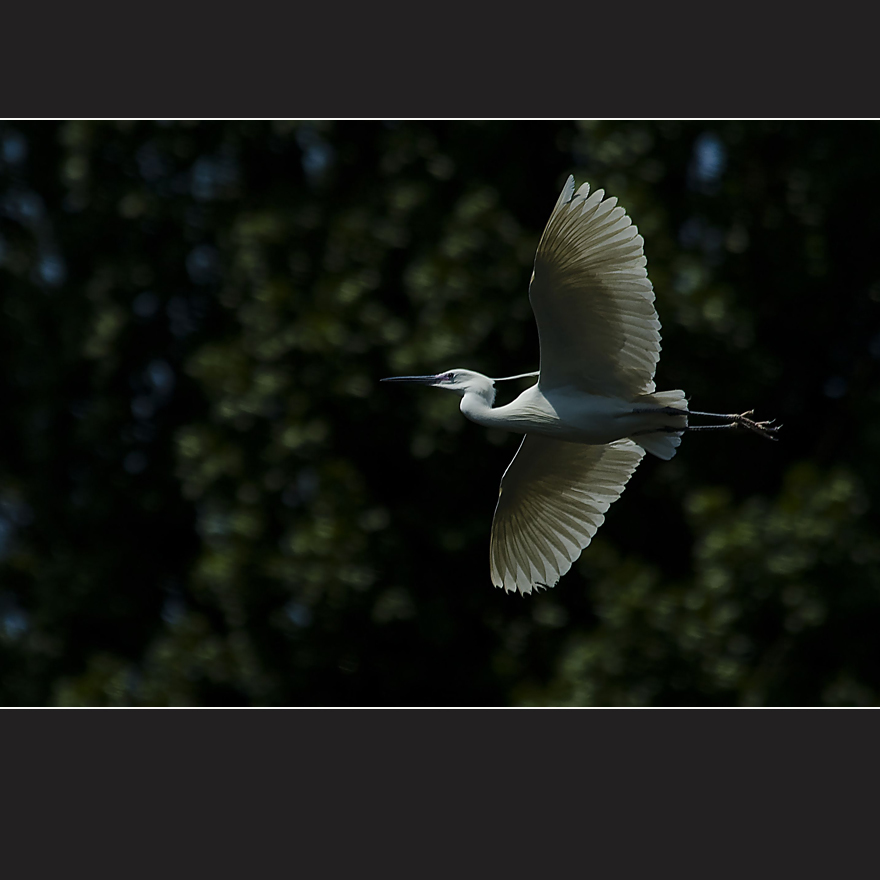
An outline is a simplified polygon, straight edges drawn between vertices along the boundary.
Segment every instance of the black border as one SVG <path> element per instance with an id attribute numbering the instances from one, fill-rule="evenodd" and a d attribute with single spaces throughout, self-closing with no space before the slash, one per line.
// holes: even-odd
<path id="1" fill-rule="evenodd" d="M 277 118 L 865 118 L 876 112 L 873 29 L 808 10 L 763 9 L 760 17 L 704 8 L 575 7 L 564 17 L 553 7 L 470 8 L 381 6 L 300 6 L 178 7 L 172 16 L 145 9 L 56 10 L 47 22 L 37 9 L 10 10 L 0 62 L 2 116 L 21 118 Z"/>
<path id="2" fill-rule="evenodd" d="M 276 868 L 306 876 L 345 876 L 344 871 L 393 870 L 410 877 L 526 875 L 565 876 L 573 869 L 598 877 L 635 877 L 667 871 L 696 877 L 789 876 L 796 872 L 852 875 L 873 845 L 873 802 L 878 773 L 875 757 L 880 715 L 860 711 L 736 710 L 402 710 L 204 711 L 75 709 L 57 713 L 9 710 L 5 715 L 7 831 L 32 829 L 47 840 L 18 861 L 31 867 L 57 859 L 59 866 L 110 853 L 126 877 L 152 864 L 175 876 L 190 865 L 198 876 L 217 869 L 241 876 L 261 876 Z"/>

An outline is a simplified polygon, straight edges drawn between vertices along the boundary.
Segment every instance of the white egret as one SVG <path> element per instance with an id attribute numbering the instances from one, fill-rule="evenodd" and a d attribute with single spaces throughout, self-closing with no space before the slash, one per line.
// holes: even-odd
<path id="1" fill-rule="evenodd" d="M 381 380 L 425 384 L 459 393 L 463 415 L 481 425 L 526 435 L 502 479 L 490 537 L 490 575 L 494 586 L 527 594 L 534 588 L 554 586 L 590 543 L 612 502 L 617 500 L 646 451 L 666 460 L 673 458 L 685 430 L 747 429 L 774 440 L 772 422 L 750 420 L 751 411 L 740 415 L 690 412 L 683 390 L 655 392 L 654 376 L 661 346 L 653 287 L 647 276 L 643 239 L 623 208 L 600 189 L 590 195 L 586 182 L 575 192 L 574 178 L 569 176 L 538 245 L 529 294 L 538 329 L 540 348 L 540 371 L 496 380 L 470 370 L 454 369 L 430 376 L 403 376 Z M 535 376 L 540 379 L 510 403 L 493 409 L 496 382 Z M 687 419 L 695 414 L 722 420 L 720 425 L 690 426 Z"/>

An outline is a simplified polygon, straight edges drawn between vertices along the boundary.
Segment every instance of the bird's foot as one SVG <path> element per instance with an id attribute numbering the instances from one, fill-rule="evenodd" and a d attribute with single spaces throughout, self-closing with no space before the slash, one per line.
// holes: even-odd
<path id="1" fill-rule="evenodd" d="M 752 431 L 770 440 L 778 440 L 775 434 L 783 425 L 774 426 L 775 420 L 755 421 L 749 417 L 754 415 L 754 410 L 750 410 L 744 413 L 731 416 L 732 422 L 738 426 Z"/>

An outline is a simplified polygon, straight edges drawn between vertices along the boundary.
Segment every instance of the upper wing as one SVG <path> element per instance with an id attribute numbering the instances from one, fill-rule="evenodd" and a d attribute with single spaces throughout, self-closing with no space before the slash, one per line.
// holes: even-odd
<path id="1" fill-rule="evenodd" d="M 647 276 L 642 237 L 615 197 L 603 200 L 604 190 L 598 190 L 588 198 L 589 185 L 585 183 L 574 193 L 574 178 L 570 176 L 557 202 L 539 244 L 530 289 L 530 300 L 538 326 L 541 358 L 541 386 L 544 390 L 571 384 L 589 393 L 627 398 L 655 391 L 653 378 L 660 351 L 660 336 L 652 286 Z"/>
<path id="2" fill-rule="evenodd" d="M 612 502 L 618 498 L 646 451 L 627 438 L 602 446 L 575 444 L 533 434 L 526 436 L 503 477 L 492 527 L 490 546 L 490 567 L 493 584 L 508 591 L 517 590 L 524 594 L 538 586 L 553 587 L 570 568 L 604 521 L 604 515 Z"/>

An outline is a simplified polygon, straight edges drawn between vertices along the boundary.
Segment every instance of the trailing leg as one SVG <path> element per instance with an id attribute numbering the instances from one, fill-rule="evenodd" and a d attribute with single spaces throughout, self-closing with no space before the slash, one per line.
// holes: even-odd
<path id="1" fill-rule="evenodd" d="M 714 418 L 726 421 L 729 424 L 714 426 L 689 426 L 687 430 L 716 430 L 742 428 L 752 431 L 768 439 L 776 440 L 775 434 L 782 426 L 773 426 L 775 420 L 763 421 L 755 421 L 750 418 L 754 413 L 754 409 L 741 414 L 719 414 L 693 411 L 689 411 L 688 415 Z"/>
<path id="2" fill-rule="evenodd" d="M 630 411 L 634 414 L 660 414 L 688 418 L 692 416 L 697 416 L 713 418 L 727 422 L 728 424 L 712 426 L 692 426 L 688 424 L 681 426 L 658 426 L 645 431 L 637 432 L 630 436 L 637 436 L 655 432 L 670 433 L 681 432 L 685 430 L 694 431 L 727 430 L 739 428 L 749 430 L 771 440 L 776 440 L 775 434 L 782 426 L 774 426 L 774 420 L 764 421 L 755 421 L 748 417 L 754 415 L 754 409 L 741 414 L 721 414 L 693 411 L 684 411 L 671 407 L 655 408 L 637 407 Z"/>

